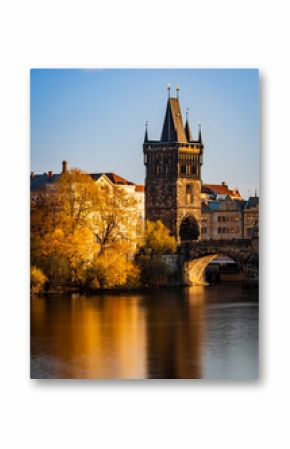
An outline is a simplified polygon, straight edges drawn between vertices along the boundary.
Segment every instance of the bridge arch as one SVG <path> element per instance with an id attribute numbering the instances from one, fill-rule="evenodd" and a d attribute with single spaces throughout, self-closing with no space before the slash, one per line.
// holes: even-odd
<path id="1" fill-rule="evenodd" d="M 211 254 L 205 255 L 201 257 L 190 260 L 185 261 L 183 268 L 183 278 L 186 285 L 207 285 L 206 278 L 206 269 L 208 265 L 216 259 L 222 256 L 227 256 L 231 260 L 236 263 L 241 271 L 244 272 L 243 265 L 240 264 L 239 261 L 235 260 L 227 254 L 221 254 L 215 253 L 217 254 Z"/>
<path id="2" fill-rule="evenodd" d="M 226 256 L 233 260 L 246 275 L 248 261 L 252 253 L 251 244 L 250 240 L 232 240 L 230 241 L 200 241 L 184 246 L 185 250 L 185 259 L 183 265 L 183 278 L 185 285 L 205 285 L 205 270 L 208 264 L 218 257 L 222 256 Z"/>
<path id="3" fill-rule="evenodd" d="M 199 229 L 198 223 L 196 219 L 193 215 L 189 214 L 185 216 L 181 222 L 180 227 L 179 233 L 181 242 L 191 241 L 198 240 L 200 232 Z"/>

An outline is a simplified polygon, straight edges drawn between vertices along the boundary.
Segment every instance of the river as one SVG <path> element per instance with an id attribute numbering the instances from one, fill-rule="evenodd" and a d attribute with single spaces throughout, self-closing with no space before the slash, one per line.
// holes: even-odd
<path id="1" fill-rule="evenodd" d="M 240 284 L 221 284 L 217 286 L 191 287 L 180 289 L 165 289 L 142 293 L 99 294 L 90 296 L 76 294 L 53 296 L 33 296 L 31 302 L 31 378 L 119 379 L 142 379 L 146 378 L 171 379 L 223 379 L 244 380 L 258 378 L 258 311 L 257 292 L 252 290 L 243 290 Z"/>

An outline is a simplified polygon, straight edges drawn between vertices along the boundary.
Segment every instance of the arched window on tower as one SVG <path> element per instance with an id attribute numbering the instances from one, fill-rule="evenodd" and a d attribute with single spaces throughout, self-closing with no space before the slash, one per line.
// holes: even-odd
<path id="1" fill-rule="evenodd" d="M 180 166 L 180 173 L 182 174 L 186 174 L 186 164 L 185 166 L 184 164 Z"/>
<path id="2" fill-rule="evenodd" d="M 199 236 L 199 227 L 196 219 L 191 215 L 187 215 L 182 221 L 180 227 L 180 237 L 181 241 L 188 241 L 197 240 Z"/>

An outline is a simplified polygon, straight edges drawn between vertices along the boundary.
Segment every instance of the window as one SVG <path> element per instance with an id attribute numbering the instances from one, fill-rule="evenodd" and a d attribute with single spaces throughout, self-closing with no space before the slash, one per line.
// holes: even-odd
<path id="1" fill-rule="evenodd" d="M 193 186 L 191 184 L 187 184 L 186 187 L 186 204 L 192 204 L 193 202 Z"/>
<path id="2" fill-rule="evenodd" d="M 221 227 L 218 227 L 218 233 L 221 233 Z"/>
<path id="3" fill-rule="evenodd" d="M 191 174 L 196 175 L 197 175 L 197 166 L 196 168 L 193 164 L 190 168 L 191 168 Z"/>
<path id="4" fill-rule="evenodd" d="M 180 171 L 182 174 L 186 174 L 186 165 L 181 165 L 180 167 Z"/>
<path id="5" fill-rule="evenodd" d="M 202 229 L 202 233 L 205 233 L 203 234 L 207 233 L 207 228 L 206 227 L 202 227 L 201 231 Z"/>

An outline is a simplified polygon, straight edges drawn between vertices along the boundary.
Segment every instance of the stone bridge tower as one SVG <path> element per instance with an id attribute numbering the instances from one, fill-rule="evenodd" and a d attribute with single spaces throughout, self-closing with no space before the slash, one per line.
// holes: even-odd
<path id="1" fill-rule="evenodd" d="M 200 236 L 201 208 L 201 170 L 203 150 L 203 146 L 200 126 L 198 133 L 198 139 L 194 140 L 191 133 L 187 111 L 186 123 L 184 128 L 178 96 L 178 88 L 176 98 L 171 97 L 168 87 L 168 99 L 162 132 L 160 140 L 149 140 L 147 126 L 146 127 L 143 149 L 144 155 L 144 163 L 146 167 L 145 196 L 146 219 L 154 221 L 161 220 L 170 230 L 171 234 L 175 236 L 179 242 L 186 241 L 198 240 Z"/>

